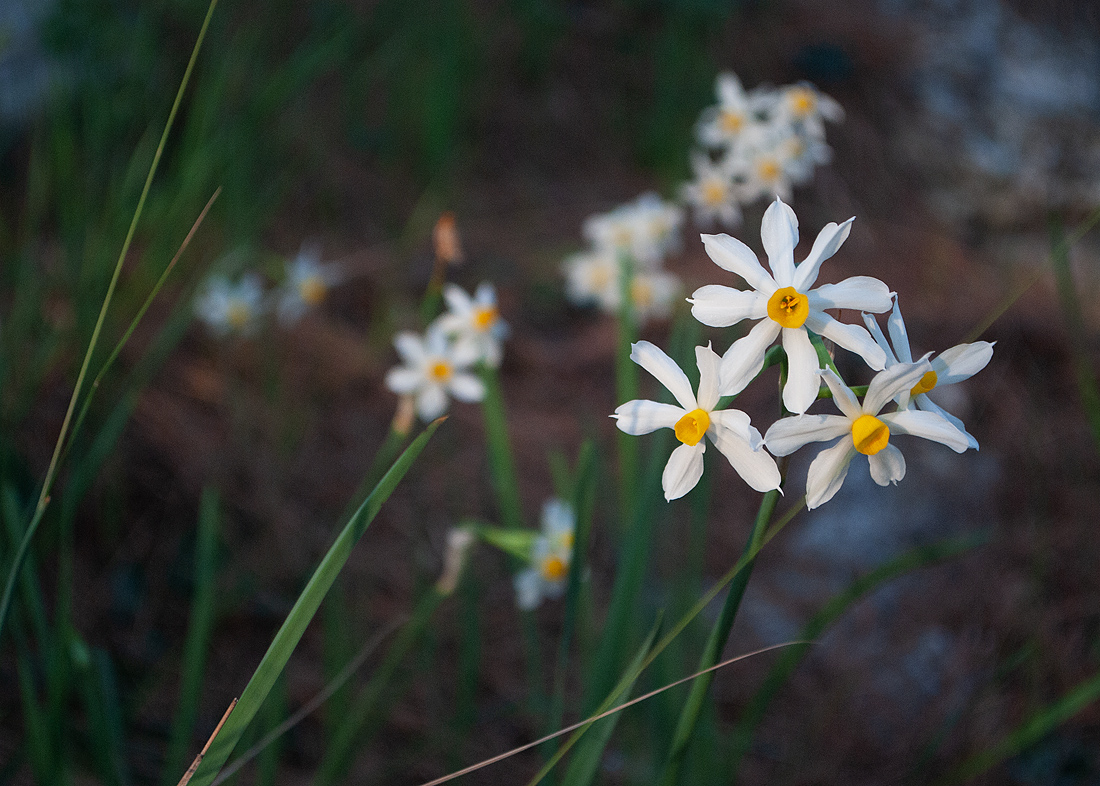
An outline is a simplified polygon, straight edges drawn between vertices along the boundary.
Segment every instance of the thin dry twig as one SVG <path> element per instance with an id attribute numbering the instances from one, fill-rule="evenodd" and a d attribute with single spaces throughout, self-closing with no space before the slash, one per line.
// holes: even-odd
<path id="1" fill-rule="evenodd" d="M 178 783 L 177 786 L 186 786 L 194 775 L 209 749 L 211 745 L 236 705 L 238 700 L 234 698 L 200 752 L 197 755 L 188 769 Z"/>

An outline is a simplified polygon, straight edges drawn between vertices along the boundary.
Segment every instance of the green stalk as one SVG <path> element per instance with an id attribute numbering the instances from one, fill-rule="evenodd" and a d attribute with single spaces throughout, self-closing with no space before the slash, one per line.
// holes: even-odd
<path id="1" fill-rule="evenodd" d="M 318 566 L 276 635 L 233 710 L 229 715 L 195 772 L 190 784 L 194 786 L 209 786 L 258 710 L 278 678 L 329 589 L 350 555 L 352 549 L 443 420 L 439 419 L 431 424 L 409 446 L 347 523 Z"/>
<path id="2" fill-rule="evenodd" d="M 499 376 L 496 369 L 483 366 L 480 375 L 486 389 L 482 407 L 492 482 L 496 495 L 502 523 L 507 528 L 522 529 L 524 525 L 516 470 L 508 432 L 503 396 Z"/>
<path id="3" fill-rule="evenodd" d="M 50 500 L 50 494 L 59 466 L 59 459 L 68 434 L 69 427 L 111 301 L 157 168 L 171 130 L 216 5 L 218 0 L 211 0 L 204 20 L 155 153 L 105 296 L 79 372 L 33 515 L 10 571 L 0 605 L 0 636 L 9 610 L 15 583 L 30 543 L 35 534 Z"/>
<path id="4" fill-rule="evenodd" d="M 733 579 L 720 615 L 712 630 L 696 671 L 702 671 L 719 662 L 737 614 L 755 563 L 755 554 L 763 545 L 765 535 L 780 494 L 779 490 L 772 490 L 765 493 L 760 505 L 757 516 L 742 555 L 744 566 Z M 661 780 L 665 786 L 672 786 L 677 782 L 685 754 L 691 741 L 705 700 L 715 672 L 708 672 L 693 681 L 690 693 L 683 707 Z"/>
<path id="5" fill-rule="evenodd" d="M 620 259 L 620 307 L 617 320 L 617 346 L 615 364 L 616 400 L 619 405 L 638 398 L 640 394 L 639 368 L 630 358 L 632 346 L 638 339 L 639 328 L 637 316 L 634 310 L 631 291 L 634 264 L 629 255 L 621 254 Z M 626 533 L 635 525 L 637 514 L 637 493 L 640 463 L 637 439 L 616 429 L 619 466 L 619 498 L 621 517 L 621 532 Z"/>

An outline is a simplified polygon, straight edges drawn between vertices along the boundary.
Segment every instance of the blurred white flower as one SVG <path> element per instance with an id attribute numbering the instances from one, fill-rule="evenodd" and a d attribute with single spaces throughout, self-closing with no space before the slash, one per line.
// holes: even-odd
<path id="1" fill-rule="evenodd" d="M 630 283 L 631 302 L 635 318 L 640 325 L 651 319 L 666 319 L 670 317 L 674 306 L 679 300 L 683 286 L 678 276 L 661 270 L 646 270 L 635 273 Z"/>
<path id="2" fill-rule="evenodd" d="M 303 245 L 295 259 L 287 263 L 285 277 L 278 294 L 277 312 L 280 323 L 285 326 L 292 324 L 301 318 L 308 309 L 316 307 L 326 298 L 331 287 L 340 282 L 343 277 L 341 270 L 334 264 L 322 265 L 320 261 L 320 250 L 317 245 Z"/>
<path id="3" fill-rule="evenodd" d="M 762 129 L 761 115 L 769 103 L 767 92 L 762 90 L 745 91 L 739 79 L 735 74 L 727 72 L 719 75 L 716 81 L 716 90 L 719 103 L 702 111 L 696 127 L 696 136 L 701 144 L 711 149 L 720 148 L 736 151 L 739 146 L 746 144 L 754 144 Z"/>
<path id="4" fill-rule="evenodd" d="M 517 574 L 514 579 L 517 606 L 523 610 L 531 610 L 537 607 L 544 598 L 558 598 L 564 593 L 573 556 L 576 520 L 572 507 L 559 499 L 551 499 L 545 503 L 542 511 L 541 534 L 535 538 L 531 552 L 530 567 Z"/>
<path id="5" fill-rule="evenodd" d="M 719 285 L 708 285 L 696 290 L 691 299 L 693 315 L 702 323 L 714 327 L 728 327 L 744 320 L 760 320 L 745 336 L 733 343 L 723 356 L 720 385 L 722 395 L 737 394 L 762 368 L 766 350 L 780 335 L 788 363 L 788 377 L 783 392 L 783 403 L 790 412 L 803 413 L 817 397 L 819 386 L 819 358 L 808 334 L 808 329 L 861 356 L 873 370 L 885 368 L 885 354 L 864 327 L 841 323 L 824 312 L 828 309 L 856 309 L 880 314 L 890 308 L 893 298 L 886 284 L 872 277 L 859 276 L 811 289 L 818 276 L 820 265 L 840 248 L 850 231 L 852 218 L 840 225 L 831 222 L 820 231 L 807 258 L 796 267 L 792 255 L 798 241 L 797 218 L 790 207 L 778 199 L 766 210 L 760 231 L 772 274 L 767 273 L 748 246 L 726 234 L 702 236 L 707 252 L 717 265 L 742 277 L 753 289 L 741 290 Z"/>
<path id="6" fill-rule="evenodd" d="M 249 273 L 235 283 L 220 275 L 212 276 L 205 281 L 197 295 L 194 305 L 194 312 L 215 336 L 222 337 L 233 334 L 247 335 L 255 331 L 263 306 L 263 288 L 258 274 Z"/>
<path id="7" fill-rule="evenodd" d="M 837 440 L 835 444 L 821 451 L 810 465 L 806 483 L 807 507 L 812 510 L 832 498 L 843 483 L 851 461 L 858 452 L 868 456 L 871 476 L 881 486 L 895 484 L 904 477 L 906 467 L 903 455 L 890 441 L 890 433 L 917 436 L 939 442 L 961 453 L 970 445 L 967 436 L 947 420 L 936 413 L 912 409 L 880 414 L 880 410 L 898 395 L 912 388 L 932 369 L 926 359 L 915 364 L 898 363 L 877 374 L 872 380 L 862 405 L 852 392 L 830 368 L 821 373 L 843 415 L 800 415 L 779 420 L 770 427 L 765 437 L 765 445 L 774 455 L 787 456 L 810 442 Z"/>
<path id="8" fill-rule="evenodd" d="M 969 448 L 978 449 L 978 441 L 967 432 L 962 421 L 933 402 L 927 394 L 934 389 L 944 387 L 968 379 L 986 366 L 992 358 L 994 344 L 989 342 L 981 341 L 957 345 L 930 359 L 931 368 L 912 389 L 901 391 L 895 399 L 901 409 L 914 408 L 940 415 L 962 432 L 967 437 Z M 887 369 L 898 363 L 913 363 L 908 336 L 899 307 L 896 302 L 887 322 L 893 347 L 887 340 L 877 322 L 871 314 L 863 314 L 864 320 L 872 335 L 885 352 Z"/>
<path id="9" fill-rule="evenodd" d="M 435 321 L 439 329 L 453 336 L 457 342 L 470 345 L 478 360 L 493 368 L 499 367 L 502 357 L 502 343 L 508 334 L 508 326 L 500 316 L 497 306 L 495 291 L 492 284 L 486 282 L 479 285 L 473 298 L 457 285 L 449 284 L 442 291 L 449 310 Z"/>
<path id="10" fill-rule="evenodd" d="M 404 365 L 393 368 L 386 374 L 385 381 L 388 388 L 399 395 L 409 395 L 414 397 L 417 415 L 425 422 L 433 420 L 446 412 L 450 396 L 467 403 L 481 400 L 485 393 L 483 382 L 467 370 L 478 360 L 476 350 L 469 344 L 454 343 L 443 331 L 431 326 L 424 337 L 411 332 L 401 332 L 394 337 L 394 344 Z"/>
<path id="11" fill-rule="evenodd" d="M 636 399 L 620 405 L 613 415 L 620 430 L 631 435 L 648 434 L 660 428 L 671 428 L 681 444 L 673 450 L 662 476 L 662 485 L 666 500 L 678 499 L 695 487 L 703 472 L 705 446 L 704 435 L 710 439 L 743 479 L 758 492 L 779 488 L 781 477 L 773 458 L 760 449 L 762 440 L 758 430 L 751 426 L 749 416 L 736 409 L 714 410 L 719 400 L 718 382 L 720 358 L 709 346 L 696 346 L 696 357 L 700 375 L 698 395 L 693 392 L 686 374 L 668 355 L 650 342 L 640 341 L 632 346 L 631 359 L 651 374 L 672 393 L 679 405 Z"/>
<path id="12" fill-rule="evenodd" d="M 563 265 L 563 270 L 566 280 L 566 295 L 576 305 L 596 305 L 608 312 L 617 312 L 621 299 L 621 287 L 619 281 L 621 264 L 613 249 L 596 248 L 568 256 Z"/>
<path id="13" fill-rule="evenodd" d="M 824 121 L 838 122 L 844 118 L 844 112 L 840 104 L 830 97 L 822 93 L 809 83 L 803 82 L 783 89 L 775 106 L 776 119 L 785 122 L 813 138 L 823 138 L 825 134 Z"/>
<path id="14" fill-rule="evenodd" d="M 664 257 L 679 245 L 679 229 L 683 220 L 683 210 L 673 203 L 664 201 L 655 193 L 645 193 L 632 202 L 617 207 L 608 213 L 593 215 L 586 220 L 583 227 L 584 236 L 598 249 L 613 250 L 617 255 L 626 254 L 637 267 L 652 267 L 658 265 Z"/>
<path id="15" fill-rule="evenodd" d="M 735 228 L 740 225 L 742 218 L 740 203 L 741 192 L 734 180 L 733 173 L 726 159 L 715 163 L 709 156 L 696 152 L 690 158 L 695 179 L 681 186 L 681 196 L 684 202 L 692 206 L 695 223 L 701 227 L 708 227 L 716 221 L 727 228 Z"/>

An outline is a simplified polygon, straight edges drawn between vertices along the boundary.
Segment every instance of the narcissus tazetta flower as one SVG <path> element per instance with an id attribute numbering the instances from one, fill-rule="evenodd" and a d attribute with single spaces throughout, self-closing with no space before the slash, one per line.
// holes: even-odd
<path id="1" fill-rule="evenodd" d="M 873 370 L 885 368 L 886 355 L 864 327 L 842 323 L 826 313 L 826 309 L 856 309 L 880 314 L 890 308 L 893 294 L 881 280 L 860 275 L 812 289 L 822 262 L 832 256 L 847 238 L 853 218 L 840 225 L 831 222 L 820 231 L 808 256 L 796 267 L 792 253 L 798 241 L 797 220 L 793 210 L 778 198 L 765 212 L 760 232 L 772 272 L 768 274 L 747 245 L 727 235 L 701 235 L 707 252 L 717 265 L 742 277 L 753 289 L 743 290 L 712 284 L 698 289 L 690 299 L 693 314 L 701 323 L 715 327 L 728 327 L 744 320 L 760 320 L 745 336 L 733 343 L 723 356 L 719 388 L 722 395 L 737 394 L 762 368 L 766 350 L 780 336 L 788 361 L 788 377 L 783 392 L 783 403 L 790 412 L 803 413 L 816 398 L 819 387 L 819 359 L 807 331 L 812 331 L 861 356 Z"/>
<path id="2" fill-rule="evenodd" d="M 251 334 L 255 329 L 264 307 L 263 289 L 259 276 L 255 274 L 247 274 L 235 283 L 221 276 L 213 276 L 207 279 L 196 297 L 194 308 L 196 316 L 203 321 L 214 335 L 222 337 L 232 334 Z"/>
<path id="3" fill-rule="evenodd" d="M 779 488 L 782 479 L 773 458 L 761 449 L 762 441 L 759 431 L 751 426 L 749 416 L 736 409 L 715 410 L 720 397 L 718 390 L 719 356 L 708 346 L 695 348 L 700 377 L 698 394 L 694 394 L 686 374 L 668 355 L 650 342 L 640 341 L 632 345 L 631 359 L 649 372 L 672 393 L 678 404 L 666 404 L 645 400 L 633 400 L 619 406 L 613 415 L 620 430 L 632 435 L 648 434 L 660 428 L 672 428 L 680 445 L 673 450 L 662 476 L 662 485 L 666 501 L 682 497 L 696 485 L 703 472 L 705 446 L 704 435 L 710 439 L 743 479 L 758 492 Z"/>
<path id="4" fill-rule="evenodd" d="M 897 401 L 901 409 L 912 408 L 936 413 L 950 422 L 966 436 L 971 448 L 978 449 L 978 441 L 967 432 L 962 421 L 939 406 L 927 395 L 931 390 L 966 380 L 984 368 L 992 358 L 994 343 L 980 341 L 955 346 L 930 359 L 931 368 L 911 390 L 899 392 Z M 869 314 L 863 314 L 864 320 L 873 337 L 886 353 L 886 363 L 888 368 L 898 363 L 913 363 L 908 336 L 899 307 L 896 302 L 887 323 L 890 336 L 893 346 L 889 343 L 874 317 Z"/>
<path id="5" fill-rule="evenodd" d="M 842 415 L 804 414 L 779 420 L 768 429 L 765 439 L 767 449 L 777 456 L 787 456 L 808 443 L 836 440 L 835 444 L 820 452 L 810 465 L 806 483 L 807 507 L 812 510 L 832 498 L 842 485 L 852 460 L 858 452 L 868 457 L 871 475 L 877 484 L 884 486 L 901 481 L 907 468 L 902 453 L 891 441 L 891 436 L 899 434 L 917 436 L 939 442 L 960 453 L 969 447 L 967 435 L 936 413 L 912 409 L 886 413 L 879 411 L 901 393 L 911 390 L 932 368 L 923 358 L 919 363 L 894 365 L 878 373 L 872 380 L 862 403 L 830 368 L 821 373 Z"/>
<path id="6" fill-rule="evenodd" d="M 470 345 L 456 343 L 437 327 L 431 327 L 423 338 L 413 332 L 401 332 L 394 337 L 394 345 L 404 364 L 389 371 L 384 379 L 387 387 L 395 393 L 414 397 L 417 415 L 424 421 L 434 420 L 446 411 L 450 396 L 467 403 L 483 400 L 485 390 L 482 381 L 467 370 L 478 360 L 477 351 Z"/>
<path id="7" fill-rule="evenodd" d="M 502 357 L 502 343 L 508 333 L 508 326 L 500 316 L 497 306 L 495 291 L 492 284 L 485 282 L 480 285 L 472 298 L 457 285 L 449 284 L 442 291 L 449 311 L 439 317 L 436 323 L 440 329 L 452 335 L 458 342 L 470 345 L 480 361 L 492 368 L 499 367 Z"/>
<path id="8" fill-rule="evenodd" d="M 320 259 L 320 248 L 314 245 L 306 244 L 301 249 L 296 257 L 286 265 L 286 275 L 278 295 L 277 315 L 281 324 L 289 325 L 300 319 L 305 312 L 320 305 L 327 296 L 331 287 L 343 280 L 344 276 L 340 268 L 333 264 L 322 265 Z"/>
<path id="9" fill-rule="evenodd" d="M 537 607 L 543 599 L 560 597 L 565 589 L 573 554 L 575 538 L 575 515 L 571 506 L 558 499 L 551 499 L 545 503 L 542 511 L 541 534 L 534 539 L 531 550 L 531 566 L 515 576 L 514 582 L 517 606 L 523 610 L 531 610 Z"/>

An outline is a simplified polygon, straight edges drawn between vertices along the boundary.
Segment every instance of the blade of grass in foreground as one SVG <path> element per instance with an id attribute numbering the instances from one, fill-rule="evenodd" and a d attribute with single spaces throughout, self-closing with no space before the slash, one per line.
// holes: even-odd
<path id="1" fill-rule="evenodd" d="M 203 42 L 218 0 L 210 0 L 207 13 L 195 44 L 148 173 L 90 339 L 42 486 L 35 510 L 11 569 L 0 606 L 0 635 L 2 633 L 16 579 L 21 567 L 23 558 L 49 504 L 51 489 L 59 467 L 61 453 L 68 436 L 69 428 L 98 339 L 125 260 L 161 157 Z"/>
<path id="2" fill-rule="evenodd" d="M 192 786 L 209 786 L 271 689 L 332 584 L 349 557 L 353 547 L 441 423 L 442 418 L 433 422 L 407 448 L 348 522 L 320 563 L 278 632 L 238 701 L 190 781 Z"/>

